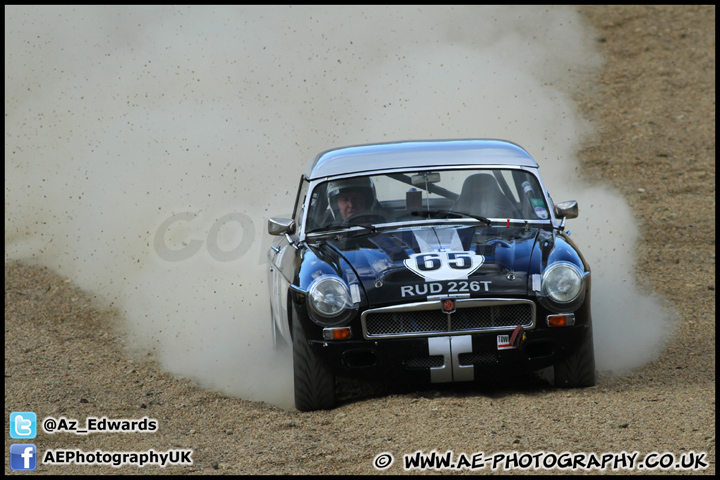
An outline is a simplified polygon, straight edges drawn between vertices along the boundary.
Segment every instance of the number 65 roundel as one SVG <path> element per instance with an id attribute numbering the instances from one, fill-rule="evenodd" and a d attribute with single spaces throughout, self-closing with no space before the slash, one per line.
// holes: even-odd
<path id="1" fill-rule="evenodd" d="M 413 272 L 429 281 L 461 279 L 466 278 L 478 269 L 484 263 L 484 256 L 478 255 L 474 252 L 470 251 L 444 251 L 440 252 L 435 252 L 412 254 L 409 258 L 404 260 L 404 265 Z"/>

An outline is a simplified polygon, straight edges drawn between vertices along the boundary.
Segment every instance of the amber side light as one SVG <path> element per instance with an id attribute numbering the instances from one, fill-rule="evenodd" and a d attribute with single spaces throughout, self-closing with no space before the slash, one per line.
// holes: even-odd
<path id="1" fill-rule="evenodd" d="M 547 325 L 553 327 L 570 326 L 575 324 L 575 319 L 574 314 L 559 314 L 555 315 L 547 315 Z"/>
<path id="2" fill-rule="evenodd" d="M 339 340 L 348 339 L 352 337 L 352 332 L 350 327 L 342 327 L 338 328 L 327 328 L 323 329 L 323 338 L 326 340 Z"/>

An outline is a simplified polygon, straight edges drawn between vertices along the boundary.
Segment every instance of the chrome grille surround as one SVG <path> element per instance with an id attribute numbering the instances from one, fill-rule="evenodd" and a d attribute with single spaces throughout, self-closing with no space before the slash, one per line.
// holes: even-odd
<path id="1" fill-rule="evenodd" d="M 442 312 L 442 299 L 365 310 L 361 316 L 362 332 L 365 339 L 445 336 L 466 334 L 474 332 L 511 331 L 518 325 L 522 325 L 525 330 L 533 329 L 536 324 L 536 306 L 532 300 L 518 299 L 456 299 L 456 311 L 450 315 Z"/>

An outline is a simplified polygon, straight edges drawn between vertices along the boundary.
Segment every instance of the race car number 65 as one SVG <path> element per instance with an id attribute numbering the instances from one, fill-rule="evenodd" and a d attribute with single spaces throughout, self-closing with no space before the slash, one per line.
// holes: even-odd
<path id="1" fill-rule="evenodd" d="M 484 256 L 476 254 L 474 251 L 457 251 L 453 252 L 444 251 L 440 252 L 432 252 L 412 254 L 404 262 L 405 267 L 427 280 L 433 280 L 437 281 L 459 279 L 466 279 L 480 267 L 484 262 Z"/>
<path id="2" fill-rule="evenodd" d="M 440 253 L 428 253 L 424 254 L 416 255 L 416 259 L 417 268 L 422 271 L 428 271 L 440 269 L 442 265 L 440 257 Z M 468 269 L 472 267 L 472 261 L 466 252 L 447 252 L 445 254 L 447 258 L 447 264 L 454 269 Z"/>

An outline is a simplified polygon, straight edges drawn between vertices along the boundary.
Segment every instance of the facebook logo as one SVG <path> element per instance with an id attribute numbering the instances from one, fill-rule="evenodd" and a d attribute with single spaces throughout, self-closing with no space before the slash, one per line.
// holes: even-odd
<path id="1" fill-rule="evenodd" d="M 10 416 L 10 437 L 16 439 L 31 439 L 36 437 L 36 431 L 37 423 L 36 414 L 33 412 L 12 412 Z"/>
<path id="2" fill-rule="evenodd" d="M 13 470 L 35 470 L 37 465 L 37 447 L 33 444 L 12 444 L 10 447 L 10 468 Z"/>

